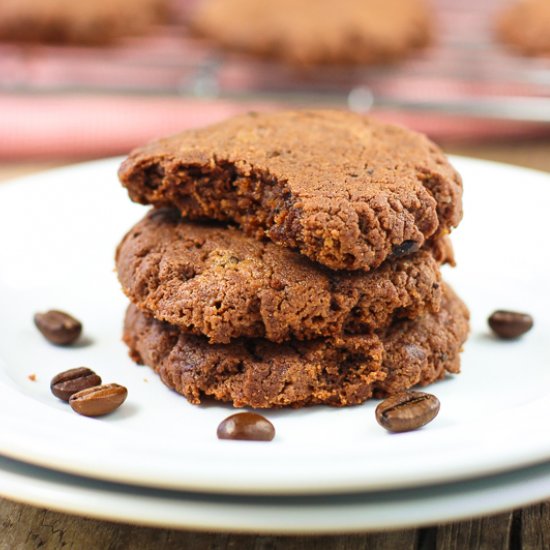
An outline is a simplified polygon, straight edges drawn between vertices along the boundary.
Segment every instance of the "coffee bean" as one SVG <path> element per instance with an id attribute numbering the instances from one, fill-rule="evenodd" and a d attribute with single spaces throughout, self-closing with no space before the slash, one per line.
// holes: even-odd
<path id="1" fill-rule="evenodd" d="M 82 323 L 70 315 L 64 312 L 56 310 L 51 310 L 45 313 L 36 313 L 34 317 L 34 322 L 37 328 L 47 340 L 54 344 L 63 346 L 72 344 L 78 339 L 82 331 Z"/>
<path id="2" fill-rule="evenodd" d="M 438 399 L 434 395 L 422 392 L 411 391 L 398 394 L 390 397 L 379 404 L 376 409 L 376 418 L 379 424 L 390 432 L 404 432 L 414 430 L 425 425 L 434 419 L 439 412 L 440 404 Z"/>
<path id="3" fill-rule="evenodd" d="M 391 255 L 394 257 L 400 257 L 408 255 L 418 251 L 420 247 L 418 242 L 411 240 L 407 240 L 398 245 L 395 245 L 392 249 Z"/>
<path id="4" fill-rule="evenodd" d="M 271 441 L 275 435 L 275 427 L 264 417 L 256 413 L 244 412 L 231 415 L 220 423 L 217 430 L 217 437 L 221 439 L 246 440 L 263 441 Z"/>
<path id="5" fill-rule="evenodd" d="M 73 410 L 81 415 L 94 417 L 109 414 L 118 408 L 125 400 L 128 393 L 126 388 L 115 383 L 111 383 L 85 389 L 74 394 L 69 398 L 69 403 Z"/>
<path id="6" fill-rule="evenodd" d="M 497 310 L 488 318 L 488 324 L 497 336 L 503 339 L 515 339 L 529 331 L 533 326 L 534 322 L 533 319 L 529 314 L 511 311 Z"/>
<path id="7" fill-rule="evenodd" d="M 90 369 L 85 367 L 79 367 L 62 372 L 57 375 L 51 380 L 50 387 L 53 394 L 60 399 L 68 402 L 70 397 L 74 394 L 82 390 L 100 385 L 102 381 L 98 375 Z"/>

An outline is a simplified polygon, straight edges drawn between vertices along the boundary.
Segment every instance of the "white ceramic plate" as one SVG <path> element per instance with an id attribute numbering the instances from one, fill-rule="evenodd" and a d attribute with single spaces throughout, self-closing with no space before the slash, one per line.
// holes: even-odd
<path id="1" fill-rule="evenodd" d="M 269 494 L 345 492 L 408 487 L 484 475 L 541 462 L 550 458 L 550 437 L 547 427 L 550 409 L 550 303 L 548 292 L 550 247 L 547 241 L 550 176 L 498 164 L 455 158 L 454 162 L 465 180 L 465 219 L 454 238 L 459 267 L 445 274 L 472 309 L 472 334 L 463 357 L 463 373 L 430 387 L 443 404 L 438 419 L 420 431 L 397 435 L 386 434 L 374 421 L 374 402 L 348 409 L 315 408 L 265 413 L 276 424 L 277 438 L 271 443 L 217 441 L 215 434 L 218 423 L 233 410 L 224 405 L 193 406 L 165 388 L 147 367 L 136 367 L 128 358 L 120 337 L 125 303 L 113 272 L 113 250 L 123 234 L 147 209 L 130 203 L 116 179 L 117 160 L 108 160 L 55 170 L 0 186 L 0 452 L 7 456 L 72 473 L 142 485 L 213 492 Z M 106 382 L 115 381 L 129 387 L 129 400 L 115 414 L 99 420 L 80 417 L 49 393 L 49 380 L 57 372 L 80 365 L 91 366 Z M 62 349 L 49 345 L 33 327 L 33 313 L 50 308 L 66 309 L 84 321 L 86 338 L 77 348 Z M 519 342 L 498 342 L 487 333 L 485 317 L 497 307 L 525 310 L 535 315 L 536 327 Z"/>
<path id="2" fill-rule="evenodd" d="M 213 495 L 142 488 L 93 480 L 52 471 L 0 457 L 0 495 L 25 503 L 58 511 L 113 521 L 119 521 L 153 526 L 229 532 L 234 531 L 257 533 L 295 533 L 320 534 L 416 527 L 500 512 L 550 498 L 550 463 L 485 478 L 459 483 L 393 491 L 361 493 L 352 495 L 264 497 L 252 496 Z"/>

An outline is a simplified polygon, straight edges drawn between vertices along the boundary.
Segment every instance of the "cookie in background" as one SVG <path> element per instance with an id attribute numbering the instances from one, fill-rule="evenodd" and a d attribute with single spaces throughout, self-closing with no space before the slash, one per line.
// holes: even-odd
<path id="1" fill-rule="evenodd" d="M 164 22 L 168 16 L 168 0 L 1 0 L 0 5 L 0 40 L 23 42 L 39 42 L 61 44 L 101 45 L 108 44 L 123 36 L 146 34 L 152 30 L 156 24 Z"/>
<path id="2" fill-rule="evenodd" d="M 244 52 L 264 58 L 270 58 L 294 65 L 345 64 L 374 64 L 392 62 L 408 56 L 416 49 L 429 43 L 432 34 L 433 12 L 424 0 L 292 0 L 205 0 L 198 4 L 191 22 L 192 28 L 198 33 L 224 49 Z"/>
<path id="3" fill-rule="evenodd" d="M 550 2 L 546 0 L 515 0 L 515 2 L 500 13 L 496 23 L 496 32 L 499 39 L 524 55 L 533 56 L 550 56 Z"/>

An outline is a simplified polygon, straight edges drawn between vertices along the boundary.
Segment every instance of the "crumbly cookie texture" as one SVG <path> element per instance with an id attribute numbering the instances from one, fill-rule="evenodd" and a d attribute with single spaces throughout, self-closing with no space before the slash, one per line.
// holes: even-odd
<path id="1" fill-rule="evenodd" d="M 167 18 L 168 4 L 167 0 L 91 0 L 87 1 L 71 0 L 0 0 L 0 39 L 18 41 L 47 42 L 65 44 L 76 44 L 99 45 L 110 43 L 119 37 L 148 32 L 153 25 L 162 22 Z"/>
<path id="2" fill-rule="evenodd" d="M 208 398 L 231 403 L 237 407 L 249 406 L 256 408 L 285 407 L 300 407 L 317 404 L 340 406 L 359 404 L 373 396 L 384 397 L 417 385 L 425 385 L 444 377 L 446 372 L 459 373 L 459 354 L 468 332 L 468 312 L 464 304 L 449 288 L 445 288 L 442 308 L 438 313 L 428 314 L 418 320 L 400 320 L 385 330 L 367 335 L 346 336 L 342 338 L 275 344 L 263 339 L 241 339 L 226 345 L 210 345 L 204 337 L 182 333 L 178 328 L 145 315 L 132 305 L 128 308 L 124 331 L 124 339 L 134 360 L 150 366 L 158 373 L 165 384 L 187 398 L 191 403 L 198 404 Z"/>
<path id="3" fill-rule="evenodd" d="M 503 10 L 497 19 L 496 26 L 496 31 L 501 41 L 511 46 L 526 55 L 535 56 L 550 56 L 550 2 L 546 0 L 516 0 L 516 2 Z"/>
<path id="4" fill-rule="evenodd" d="M 277 59 L 293 65 L 342 64 L 368 64 L 388 62 L 403 58 L 419 47 L 426 45 L 430 40 L 432 24 L 432 12 L 424 0 L 321 0 L 206 0 L 198 4 L 191 22 L 195 31 L 223 48 L 253 54 L 260 57 Z"/>
<path id="5" fill-rule="evenodd" d="M 210 219 L 235 222 L 247 233 L 259 239 L 267 237 L 277 244 L 292 248 L 329 268 L 368 271 L 379 266 L 388 257 L 416 252 L 429 237 L 446 234 L 461 221 L 462 213 L 462 183 L 460 177 L 437 146 L 420 134 L 347 111 L 314 110 L 242 115 L 203 129 L 187 131 L 172 137 L 159 140 L 132 152 L 119 171 L 120 179 L 133 201 L 160 206 L 174 205 L 189 219 Z"/>
<path id="6" fill-rule="evenodd" d="M 277 343 L 294 337 L 301 340 L 324 336 L 337 336 L 345 332 L 356 333 L 387 326 L 394 317 L 414 318 L 427 311 L 434 312 L 439 310 L 441 298 L 441 280 L 438 263 L 429 250 L 422 250 L 414 254 L 389 260 L 373 272 L 334 272 L 312 262 L 300 254 L 267 241 L 262 242 L 247 236 L 236 229 L 185 221 L 172 208 L 152 211 L 127 234 L 119 246 L 116 257 L 117 271 L 124 292 L 139 309 L 179 327 L 185 331 L 208 336 L 211 343 L 227 343 L 236 337 L 263 337 Z"/>

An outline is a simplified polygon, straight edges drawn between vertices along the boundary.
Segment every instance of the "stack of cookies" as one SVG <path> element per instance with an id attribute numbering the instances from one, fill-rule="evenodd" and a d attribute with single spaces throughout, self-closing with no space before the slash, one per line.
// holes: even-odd
<path id="1" fill-rule="evenodd" d="M 300 111 L 240 116 L 208 128 L 185 132 L 133 151 L 118 173 L 132 200 L 155 207 L 128 233 L 118 247 L 116 259 L 119 279 L 131 303 L 125 318 L 124 337 L 134 361 L 151 366 L 166 384 L 194 403 L 209 399 L 258 408 L 327 404 L 337 406 L 352 405 L 430 383 L 460 369 L 459 353 L 468 333 L 468 309 L 441 279 L 440 265 L 454 262 L 447 234 L 461 219 L 462 180 L 439 149 L 422 135 L 346 111 Z"/>

